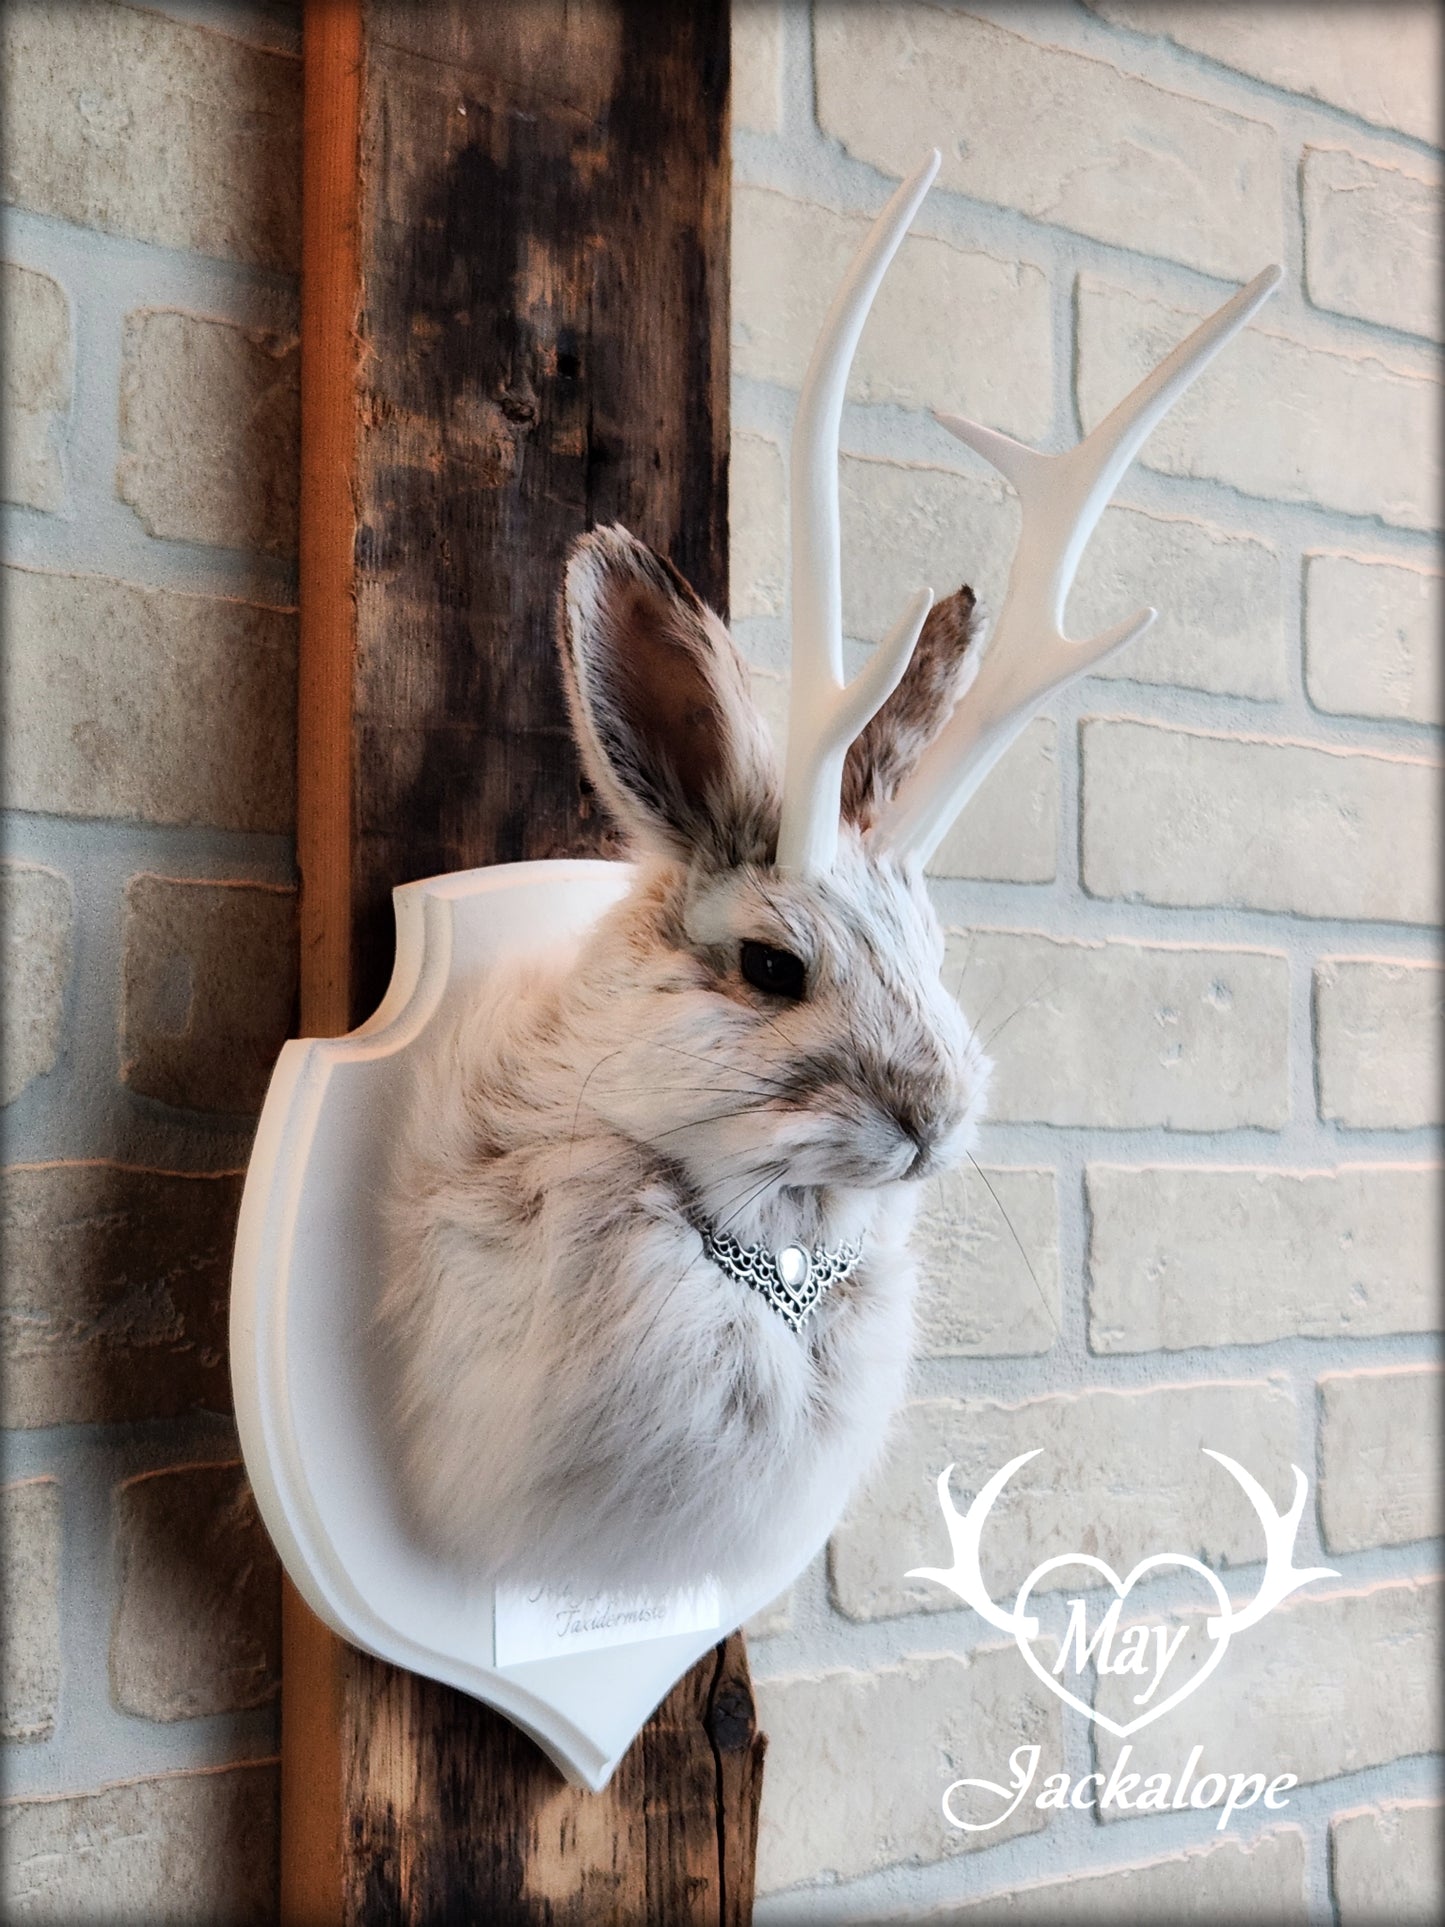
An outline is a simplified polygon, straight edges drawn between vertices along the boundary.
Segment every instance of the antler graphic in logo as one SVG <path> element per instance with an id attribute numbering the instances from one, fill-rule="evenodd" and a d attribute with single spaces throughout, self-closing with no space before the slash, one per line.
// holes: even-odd
<path id="1" fill-rule="evenodd" d="M 1333 1569 L 1294 1567 L 1293 1552 L 1308 1487 L 1305 1474 L 1295 1466 L 1295 1498 L 1282 1515 L 1253 1476 L 1229 1456 L 1204 1448 L 1237 1481 L 1263 1524 L 1266 1544 L 1266 1571 L 1253 1601 L 1236 1611 L 1213 1570 L 1187 1554 L 1163 1553 L 1141 1560 L 1123 1581 L 1105 1561 L 1086 1553 L 1058 1555 L 1035 1568 L 1020 1586 L 1011 1612 L 996 1604 L 983 1581 L 979 1545 L 984 1524 L 1008 1480 L 1042 1448 L 1019 1455 L 993 1475 L 961 1516 L 950 1497 L 951 1463 L 938 1478 L 937 1489 L 953 1555 L 951 1568 L 914 1568 L 905 1576 L 930 1579 L 947 1588 L 990 1624 L 1013 1637 L 1028 1665 L 1056 1694 L 1097 1723 L 1122 1736 L 1159 1717 L 1197 1688 L 1221 1661 L 1230 1637 L 1258 1623 L 1287 1597 L 1317 1579 L 1339 1576 Z M 1144 1574 L 1165 1567 L 1182 1567 L 1199 1577 L 1213 1594 L 1220 1610 L 1205 1622 L 1214 1650 L 1187 1683 L 1132 1721 L 1117 1722 L 1071 1692 L 1058 1676 L 1071 1658 L 1078 1671 L 1096 1656 L 1100 1673 L 1148 1674 L 1149 1629 L 1133 1628 L 1124 1633 L 1117 1658 L 1112 1650 L 1125 1597 Z M 1112 1586 L 1116 1595 L 1093 1636 L 1087 1632 L 1084 1601 L 1073 1599 L 1068 1631 L 1053 1670 L 1047 1672 L 1032 1646 L 1039 1636 L 1039 1620 L 1024 1609 L 1041 1580 L 1056 1569 L 1090 1567 Z M 1157 1628 L 1154 1637 L 1153 1683 L 1135 1697 L 1135 1705 L 1147 1705 L 1186 1634 Z"/>
<path id="2" fill-rule="evenodd" d="M 1241 1612 L 1229 1611 L 1229 1632 L 1231 1636 L 1259 1622 L 1292 1593 L 1316 1579 L 1340 1576 L 1334 1569 L 1319 1568 L 1307 1569 L 1294 1568 L 1291 1560 L 1308 1488 L 1306 1474 L 1294 1465 L 1295 1495 L 1289 1510 L 1281 1516 L 1262 1487 L 1245 1468 L 1227 1456 L 1207 1448 L 1201 1448 L 1227 1470 L 1239 1484 L 1259 1518 L 1265 1532 L 1267 1561 L 1266 1572 L 1253 1602 Z"/>
<path id="3" fill-rule="evenodd" d="M 1021 1629 L 1029 1639 L 1038 1635 L 1037 1620 L 1021 1621 L 996 1606 L 983 1581 L 979 1557 L 982 1528 L 1001 1491 L 1015 1471 L 1040 1454 L 1040 1447 L 1012 1459 L 986 1483 L 971 1503 L 967 1515 L 959 1515 L 951 1497 L 950 1482 L 956 1462 L 950 1463 L 939 1476 L 937 1489 L 954 1559 L 951 1569 L 913 1568 L 904 1576 L 931 1579 L 954 1592 L 967 1605 L 996 1628 L 1017 1637 Z"/>

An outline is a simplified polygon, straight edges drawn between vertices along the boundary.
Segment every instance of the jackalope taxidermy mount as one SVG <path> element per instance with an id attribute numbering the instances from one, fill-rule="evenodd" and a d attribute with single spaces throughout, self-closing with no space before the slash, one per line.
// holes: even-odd
<path id="1" fill-rule="evenodd" d="M 935 153 L 883 209 L 829 310 L 803 384 L 792 442 L 792 685 L 786 763 L 781 773 L 730 636 L 673 568 L 620 527 L 597 529 L 575 543 L 566 572 L 561 653 L 572 724 L 588 778 L 627 835 L 638 862 L 632 889 L 569 956 L 532 958 L 502 975 L 429 1059 L 401 1137 L 390 1204 L 391 1260 L 381 1316 L 393 1359 L 401 1469 L 419 1529 L 451 1562 L 485 1578 L 650 1594 L 812 1553 L 875 1458 L 905 1388 L 916 1281 L 906 1242 L 923 1178 L 965 1156 L 982 1115 L 989 1065 L 939 974 L 944 945 L 922 881 L 926 859 L 1007 746 L 1048 698 L 1148 627 L 1151 609 L 1082 644 L 1063 637 L 1064 605 L 1084 546 L 1131 458 L 1166 409 L 1275 288 L 1280 271 L 1268 268 L 1201 326 L 1076 448 L 1048 457 L 973 422 L 940 414 L 941 423 L 1000 472 L 1020 497 L 1023 532 L 987 648 L 968 587 L 937 604 L 921 590 L 851 683 L 843 675 L 837 451 L 846 378 L 874 294 L 938 169 Z"/>

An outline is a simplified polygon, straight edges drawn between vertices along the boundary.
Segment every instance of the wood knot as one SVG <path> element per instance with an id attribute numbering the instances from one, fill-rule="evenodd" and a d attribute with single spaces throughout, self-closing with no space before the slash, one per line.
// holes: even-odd
<path id="1" fill-rule="evenodd" d="M 756 1730 L 755 1710 L 749 1687 L 743 1682 L 728 1680 L 722 1683 L 713 1696 L 708 1712 L 708 1728 L 710 1737 L 717 1750 L 724 1753 L 744 1750 L 752 1744 Z"/>
<path id="2" fill-rule="evenodd" d="M 535 395 L 524 391 L 509 390 L 503 393 L 500 398 L 501 412 L 508 421 L 518 425 L 532 425 L 538 418 L 538 405 Z"/>

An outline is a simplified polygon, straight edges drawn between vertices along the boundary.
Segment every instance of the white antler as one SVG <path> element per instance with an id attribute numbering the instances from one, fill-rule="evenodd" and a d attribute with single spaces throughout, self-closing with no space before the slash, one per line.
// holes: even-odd
<path id="1" fill-rule="evenodd" d="M 930 589 L 914 594 L 899 621 L 849 685 L 843 679 L 840 541 L 837 473 L 839 430 L 847 381 L 857 344 L 878 286 L 936 174 L 941 158 L 936 149 L 894 194 L 873 225 L 825 317 L 802 387 L 793 434 L 791 458 L 793 608 L 789 726 L 777 863 L 782 870 L 815 874 L 830 868 L 837 848 L 843 763 L 850 745 L 901 680 L 933 599 Z"/>
<path id="2" fill-rule="evenodd" d="M 1307 1491 L 1307 1479 L 1300 1467 L 1292 1467 L 1295 1477 L 1295 1496 L 1289 1511 L 1281 1515 L 1264 1489 L 1242 1465 L 1223 1454 L 1204 1447 L 1206 1454 L 1221 1464 L 1239 1483 L 1263 1524 L 1266 1542 L 1266 1571 L 1255 1599 L 1242 1613 L 1230 1613 L 1228 1628 L 1230 1636 L 1259 1622 L 1289 1595 L 1317 1579 L 1340 1576 L 1331 1568 L 1298 1569 L 1292 1566 L 1292 1555 Z M 1210 1621 L 1211 1635 L 1216 1622 Z"/>
<path id="3" fill-rule="evenodd" d="M 985 1586 L 980 1567 L 980 1543 L 982 1528 L 992 1507 L 1011 1475 L 1043 1450 L 1039 1447 L 1014 1458 L 992 1477 L 974 1498 L 966 1515 L 960 1517 L 952 1501 L 949 1484 L 954 1467 L 951 1463 L 941 1474 L 937 1482 L 938 1495 L 949 1535 L 954 1564 L 950 1569 L 914 1568 L 904 1576 L 931 1579 L 953 1591 L 964 1603 L 997 1628 L 1009 1634 L 1033 1638 L 1037 1633 L 1037 1621 L 1009 1614 L 995 1604 Z"/>
<path id="4" fill-rule="evenodd" d="M 1069 642 L 1061 632 L 1065 603 L 1085 546 L 1120 479 L 1146 436 L 1177 398 L 1271 294 L 1282 276 L 1278 266 L 1267 267 L 1184 342 L 1075 448 L 1049 457 L 971 421 L 939 413 L 940 423 L 992 464 L 1016 490 L 1022 508 L 1022 528 L 1002 607 L 976 677 L 948 724 L 903 785 L 873 832 L 877 842 L 924 861 L 1008 745 L 1052 693 L 1083 674 L 1149 626 L 1157 612 L 1148 608 L 1086 642 Z"/>

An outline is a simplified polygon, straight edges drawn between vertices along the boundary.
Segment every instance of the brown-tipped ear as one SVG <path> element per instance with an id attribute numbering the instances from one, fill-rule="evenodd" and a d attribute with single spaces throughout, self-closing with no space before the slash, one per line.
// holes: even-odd
<path id="1" fill-rule="evenodd" d="M 747 667 L 724 627 L 671 565 L 619 526 L 596 530 L 574 543 L 565 578 L 562 661 L 573 728 L 588 776 L 631 841 L 688 862 L 697 857 L 715 868 L 770 860 L 775 846 L 779 811 L 777 775 L 770 738 L 748 692 Z"/>
<path id="2" fill-rule="evenodd" d="M 866 831 L 949 717 L 973 673 L 973 659 L 968 652 L 979 625 L 973 591 L 965 585 L 930 610 L 907 669 L 897 688 L 851 745 L 844 766 L 841 795 L 841 816 Z"/>

